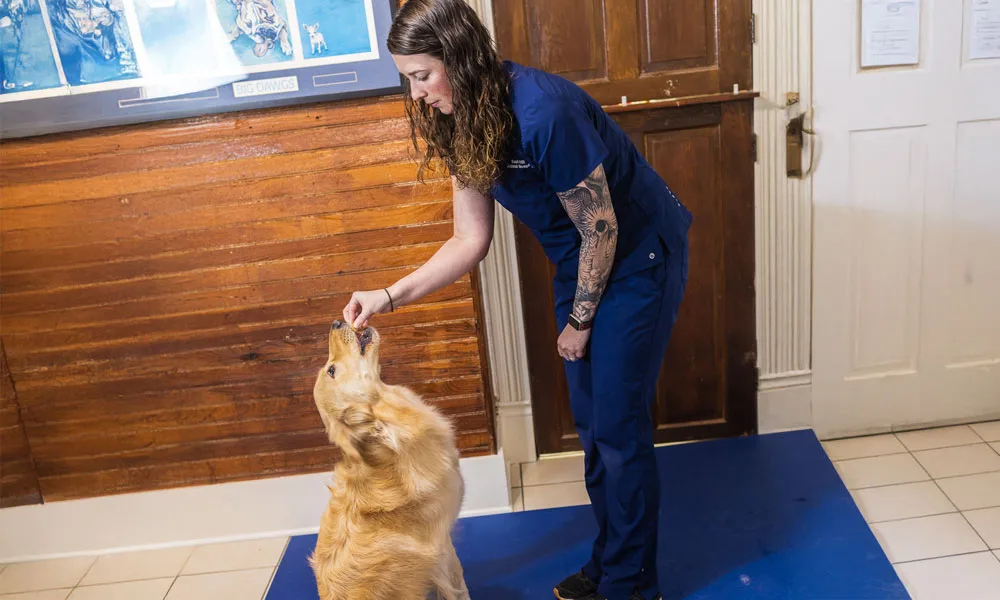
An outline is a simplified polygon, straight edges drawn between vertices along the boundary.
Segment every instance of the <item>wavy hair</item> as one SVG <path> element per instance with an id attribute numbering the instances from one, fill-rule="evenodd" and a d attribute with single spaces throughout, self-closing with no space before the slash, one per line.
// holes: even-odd
<path id="1" fill-rule="evenodd" d="M 509 77 L 494 47 L 489 33 L 471 7 L 463 0 L 408 0 L 400 9 L 392 24 L 388 37 L 388 49 L 394 55 L 428 54 L 443 62 L 453 90 L 453 110 L 451 115 L 441 114 L 421 101 L 413 101 L 409 81 L 405 80 L 405 108 L 411 124 L 411 136 L 415 148 L 419 153 L 418 132 L 427 145 L 417 178 L 422 180 L 425 169 L 435 157 L 441 158 L 461 185 L 471 187 L 488 196 L 493 183 L 499 178 L 509 154 L 509 139 L 514 123 L 509 101 Z"/>

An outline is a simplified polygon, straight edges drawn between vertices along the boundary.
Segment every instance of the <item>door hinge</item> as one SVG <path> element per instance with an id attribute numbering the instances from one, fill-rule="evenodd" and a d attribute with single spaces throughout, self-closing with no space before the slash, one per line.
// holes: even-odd
<path id="1" fill-rule="evenodd" d="M 756 133 L 752 133 L 752 146 L 753 162 L 757 162 L 758 158 L 758 153 L 757 149 L 758 145 L 758 137 Z"/>
<path id="2" fill-rule="evenodd" d="M 756 14 L 752 13 L 750 17 L 750 31 L 752 45 L 757 43 L 756 26 Z"/>

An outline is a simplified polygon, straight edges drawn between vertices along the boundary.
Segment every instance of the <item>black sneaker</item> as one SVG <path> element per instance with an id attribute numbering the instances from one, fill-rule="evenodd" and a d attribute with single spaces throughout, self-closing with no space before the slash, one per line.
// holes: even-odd
<path id="1" fill-rule="evenodd" d="M 553 591 L 557 599 L 564 600 L 597 600 L 598 584 L 589 579 L 582 571 L 564 579 Z"/>

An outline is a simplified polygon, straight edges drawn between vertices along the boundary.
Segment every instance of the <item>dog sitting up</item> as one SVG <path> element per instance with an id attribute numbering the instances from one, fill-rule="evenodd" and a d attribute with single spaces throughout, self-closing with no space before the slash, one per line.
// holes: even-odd
<path id="1" fill-rule="evenodd" d="M 347 324 L 335 320 L 329 335 L 329 356 L 314 382 L 314 399 L 331 442 L 341 450 L 342 458 L 335 467 L 330 500 L 321 522 L 317 544 L 309 562 L 315 574 L 321 600 L 424 600 L 434 591 L 441 600 L 470 600 L 451 535 L 465 492 L 451 423 L 408 388 L 384 384 L 380 376 L 379 354 L 380 336 L 373 327 L 356 332 Z"/>

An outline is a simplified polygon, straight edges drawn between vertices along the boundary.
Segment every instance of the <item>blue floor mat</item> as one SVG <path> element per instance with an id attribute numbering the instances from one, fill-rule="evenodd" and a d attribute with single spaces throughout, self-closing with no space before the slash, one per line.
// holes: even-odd
<path id="1" fill-rule="evenodd" d="M 812 431 L 795 432 L 709 441 L 657 449 L 662 488 L 659 578 L 664 600 L 750 599 L 759 600 L 889 600 L 910 598 Z M 535 600 L 552 598 L 552 588 L 562 577 L 578 570 L 586 561 L 597 529 L 589 506 L 584 506 L 461 519 L 456 527 L 455 541 L 473 600 Z M 292 537 L 265 600 L 317 600 L 314 578 L 305 560 L 315 545 L 316 535 Z"/>

